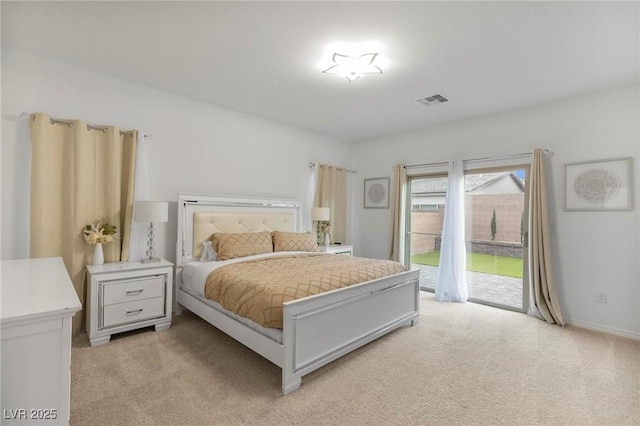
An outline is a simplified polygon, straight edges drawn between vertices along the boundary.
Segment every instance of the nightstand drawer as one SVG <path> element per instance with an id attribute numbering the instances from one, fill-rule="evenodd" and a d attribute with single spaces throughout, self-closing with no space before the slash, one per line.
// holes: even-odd
<path id="1" fill-rule="evenodd" d="M 116 281 L 103 284 L 103 305 L 108 305 L 158 297 L 162 297 L 164 293 L 165 276 L 159 274 L 158 276 L 142 277 L 138 279 L 129 279 L 121 281 Z"/>
<path id="2" fill-rule="evenodd" d="M 164 316 L 164 297 L 155 297 L 157 298 L 147 299 L 105 306 L 103 309 L 103 324 L 102 328 L 106 328 L 133 322 L 138 322 Z"/>

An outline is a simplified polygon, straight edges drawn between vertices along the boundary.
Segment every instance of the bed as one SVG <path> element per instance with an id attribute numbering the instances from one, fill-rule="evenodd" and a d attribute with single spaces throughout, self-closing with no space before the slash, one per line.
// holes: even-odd
<path id="1" fill-rule="evenodd" d="M 215 232 L 233 233 L 269 231 L 298 232 L 302 229 L 302 205 L 299 201 L 286 199 L 251 198 L 180 193 L 178 203 L 178 231 L 176 261 L 175 310 L 177 315 L 187 309 L 281 368 L 282 372 L 282 393 L 287 394 L 299 388 L 303 376 L 399 327 L 416 324 L 419 319 L 419 271 L 405 271 L 342 288 L 282 303 L 282 328 L 263 327 L 256 323 L 224 309 L 221 305 L 206 298 L 196 288 L 207 272 L 203 272 L 202 267 L 215 267 L 216 262 L 199 262 L 202 250 L 202 242 Z M 322 256 L 341 256 L 325 254 Z"/>

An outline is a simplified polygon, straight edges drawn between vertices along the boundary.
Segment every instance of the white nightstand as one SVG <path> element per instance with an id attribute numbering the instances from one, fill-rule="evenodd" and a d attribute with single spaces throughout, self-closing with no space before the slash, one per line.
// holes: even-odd
<path id="1" fill-rule="evenodd" d="M 125 262 L 121 263 L 108 263 L 101 265 L 88 265 L 86 326 L 90 341 L 92 346 L 108 343 L 112 334 L 154 325 L 156 332 L 170 328 L 173 287 L 173 263 L 162 260 L 158 263 Z"/>
<path id="2" fill-rule="evenodd" d="M 324 246 L 319 246 L 319 251 L 325 251 L 329 253 L 343 255 L 352 256 L 353 254 L 353 246 L 351 245 L 337 245 L 333 244 L 335 245 L 329 245 L 328 247 Z"/>

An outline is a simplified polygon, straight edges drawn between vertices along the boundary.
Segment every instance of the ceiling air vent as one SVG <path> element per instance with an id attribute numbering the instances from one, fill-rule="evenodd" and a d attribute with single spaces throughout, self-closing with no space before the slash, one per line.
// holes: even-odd
<path id="1" fill-rule="evenodd" d="M 431 105 L 444 103 L 449 101 L 448 99 L 441 94 L 434 94 L 436 95 L 429 96 L 422 98 L 416 100 L 416 102 L 426 107 Z"/>

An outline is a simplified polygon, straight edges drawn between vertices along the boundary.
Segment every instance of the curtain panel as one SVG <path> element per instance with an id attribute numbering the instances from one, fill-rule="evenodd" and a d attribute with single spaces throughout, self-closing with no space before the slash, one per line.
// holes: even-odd
<path id="1" fill-rule="evenodd" d="M 310 163 L 310 173 L 308 182 L 307 191 L 304 207 L 305 211 L 304 216 L 303 230 L 309 231 L 315 234 L 316 230 L 313 225 L 312 210 L 314 206 L 316 191 L 317 169 L 314 163 Z"/>
<path id="2" fill-rule="evenodd" d="M 147 152 L 149 143 L 146 139 L 143 131 L 138 130 L 135 151 L 135 177 L 134 200 L 139 201 L 150 201 L 148 196 L 149 188 L 149 176 L 148 157 Z M 131 226 L 131 236 L 129 256 L 129 260 L 136 261 L 146 257 L 146 243 L 148 240 L 148 229 L 149 223 L 132 221 Z M 135 204 L 134 206 L 134 214 L 135 212 Z"/>
<path id="3" fill-rule="evenodd" d="M 104 246 L 105 262 L 124 261 L 128 259 L 134 196 L 135 158 L 137 131 L 122 132 L 116 127 L 89 126 L 83 121 L 72 120 L 63 122 L 52 120 L 45 114 L 38 113 L 31 116 L 30 124 L 32 151 L 30 205 L 30 258 L 61 256 L 78 295 L 84 306 L 85 298 L 84 269 L 91 260 L 94 247 L 85 241 L 82 231 L 85 225 L 100 220 L 116 226 L 121 238 Z M 73 331 L 77 332 L 83 329 L 84 312 L 73 317 Z"/>
<path id="4" fill-rule="evenodd" d="M 440 260 L 438 271 L 435 295 L 436 300 L 441 301 L 466 302 L 468 298 L 468 290 L 466 276 L 465 214 L 465 197 L 463 160 L 455 160 L 450 162 L 448 180 L 448 189 L 446 194 Z"/>
<path id="5" fill-rule="evenodd" d="M 543 149 L 535 149 L 533 153 L 530 184 L 530 208 L 529 215 L 530 219 L 529 230 L 529 278 L 531 294 L 529 314 L 541 317 L 549 323 L 564 324 L 559 302 L 554 282 L 547 200 Z"/>
<path id="6" fill-rule="evenodd" d="M 346 239 L 346 170 L 335 166 L 319 164 L 317 174 L 317 183 L 314 207 L 330 207 L 331 240 L 344 243 Z"/>
<path id="7" fill-rule="evenodd" d="M 389 259 L 403 263 L 405 235 L 406 228 L 404 218 L 405 204 L 406 170 L 404 165 L 399 164 L 394 167 L 393 196 L 391 205 L 392 211 L 391 225 L 390 250 Z"/>

